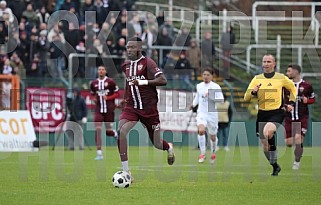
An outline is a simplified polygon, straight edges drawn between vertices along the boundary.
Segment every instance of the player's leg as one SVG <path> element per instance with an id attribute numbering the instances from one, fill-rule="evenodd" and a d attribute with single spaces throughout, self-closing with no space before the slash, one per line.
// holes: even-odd
<path id="1" fill-rule="evenodd" d="M 263 152 L 267 160 L 270 161 L 270 156 L 268 142 L 266 138 L 264 137 L 263 133 L 263 129 L 266 123 L 261 121 L 263 119 L 260 119 L 260 114 L 258 114 L 258 117 L 256 123 L 256 134 L 258 138 L 259 138 L 262 146 Z"/>
<path id="2" fill-rule="evenodd" d="M 296 133 L 291 131 L 293 130 L 291 129 L 295 128 L 292 126 L 292 122 L 291 118 L 285 118 L 284 122 L 285 134 L 284 132 L 285 143 L 287 147 L 292 147 L 293 143 L 294 136 L 292 136 Z"/>
<path id="3" fill-rule="evenodd" d="M 131 121 L 127 119 L 122 119 L 119 121 L 118 132 L 118 148 L 121 161 L 123 170 L 124 171 L 128 172 L 129 171 L 128 160 L 128 151 L 127 136 L 130 130 L 134 127 L 137 122 L 138 121 Z"/>
<path id="4" fill-rule="evenodd" d="M 102 144 L 101 131 L 103 119 L 104 119 L 103 114 L 96 112 L 94 114 L 95 135 L 95 140 L 97 152 L 97 156 L 96 156 L 95 160 L 101 160 L 103 159 L 102 150 L 101 151 Z"/>
<path id="5" fill-rule="evenodd" d="M 203 163 L 205 161 L 206 155 L 206 138 L 205 136 L 207 123 L 206 116 L 205 116 L 200 113 L 198 113 L 196 118 L 197 122 L 198 134 L 198 140 L 200 151 L 199 159 L 198 161 L 199 163 Z"/>
<path id="6" fill-rule="evenodd" d="M 111 122 L 105 122 L 106 133 L 106 137 L 112 137 L 116 139 L 117 141 L 118 136 L 117 131 L 113 129 L 113 124 L 115 123 Z"/>
<path id="7" fill-rule="evenodd" d="M 268 148 L 270 155 L 270 164 L 272 165 L 273 169 L 272 176 L 277 176 L 280 171 L 281 171 L 280 167 L 277 162 L 277 152 L 275 140 L 275 133 L 277 128 L 276 124 L 271 122 L 267 122 L 263 129 L 263 134 L 265 139 L 267 139 L 268 143 Z"/>
<path id="8" fill-rule="evenodd" d="M 217 120 L 213 119 L 211 120 L 209 120 L 207 124 L 207 129 L 209 136 L 210 140 L 210 144 L 211 158 L 210 163 L 214 164 L 216 157 L 216 151 L 217 135 L 218 125 Z"/>
<path id="9" fill-rule="evenodd" d="M 307 118 L 303 118 L 305 119 L 301 119 L 301 121 L 292 126 L 295 126 L 295 134 L 294 138 L 295 146 L 294 154 L 295 158 L 292 169 L 297 170 L 299 169 L 300 165 L 301 158 L 303 153 L 303 143 L 305 135 L 307 130 L 308 120 Z"/>
<path id="10" fill-rule="evenodd" d="M 156 116 L 147 118 L 141 118 L 141 122 L 143 123 L 146 128 L 148 132 L 149 137 L 151 141 L 155 148 L 169 152 L 168 153 L 168 164 L 171 165 L 175 162 L 175 154 L 173 148 L 173 144 L 171 143 L 169 143 L 165 140 L 161 139 L 160 132 L 160 124 L 159 117 L 157 114 Z"/>
<path id="11" fill-rule="evenodd" d="M 206 155 L 206 138 L 205 136 L 206 128 L 204 124 L 205 124 L 207 123 L 201 124 L 201 123 L 197 125 L 198 131 L 198 140 L 200 151 L 199 159 L 199 163 L 203 163 L 205 161 Z"/>
<path id="12" fill-rule="evenodd" d="M 106 132 L 106 136 L 113 137 L 117 139 L 118 135 L 116 130 L 113 130 L 114 114 L 114 112 L 110 113 L 108 113 L 104 114 L 104 119 Z"/>

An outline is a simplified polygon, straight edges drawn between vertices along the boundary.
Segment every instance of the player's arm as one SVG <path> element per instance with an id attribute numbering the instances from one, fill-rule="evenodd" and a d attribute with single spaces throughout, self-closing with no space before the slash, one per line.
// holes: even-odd
<path id="1" fill-rule="evenodd" d="M 249 102 L 252 98 L 257 96 L 257 93 L 261 85 L 256 78 L 255 76 L 250 83 L 244 95 L 244 100 L 245 102 Z"/>
<path id="2" fill-rule="evenodd" d="M 114 82 L 113 90 L 113 94 L 105 96 L 104 95 L 105 100 L 110 101 L 115 100 L 119 95 L 119 91 L 118 93 L 119 89 L 118 87 Z"/>
<path id="3" fill-rule="evenodd" d="M 97 103 L 96 94 L 94 86 L 93 82 L 92 84 L 91 82 L 90 87 L 91 99 L 94 103 L 95 105 Z"/>
<path id="4" fill-rule="evenodd" d="M 146 80 L 148 79 L 142 80 L 133 80 L 132 83 L 134 85 L 142 86 L 146 85 L 153 86 L 165 86 L 167 84 L 167 80 L 164 74 L 163 73 L 159 73 L 154 77 L 156 78 L 152 79 Z"/>
<path id="5" fill-rule="evenodd" d="M 191 106 L 190 109 L 194 111 L 195 110 L 196 110 L 197 105 L 198 107 L 199 101 L 198 86 L 197 84 L 196 89 L 196 94 L 194 98 Z"/>
<path id="6" fill-rule="evenodd" d="M 293 81 L 286 77 L 284 77 L 284 86 L 290 93 L 289 98 L 289 102 L 292 106 L 296 101 L 296 98 L 297 92 L 296 88 L 293 82 Z"/>
<path id="7" fill-rule="evenodd" d="M 134 80 L 132 83 L 135 85 L 139 85 L 139 86 L 143 85 L 156 86 L 164 86 L 167 84 L 167 80 L 161 69 L 159 68 L 153 60 L 147 59 L 147 71 L 148 79 L 140 80 Z"/>
<path id="8" fill-rule="evenodd" d="M 148 80 L 134 80 L 137 81 L 138 85 L 143 85 L 158 86 L 165 86 L 167 84 L 167 80 L 164 74 L 163 73 L 159 73 L 154 79 Z M 141 81 L 145 81 L 146 82 L 141 82 Z"/>
<path id="9" fill-rule="evenodd" d="M 311 85 L 309 85 L 308 89 L 307 96 L 304 96 L 303 98 L 303 102 L 306 104 L 311 104 L 315 103 L 315 97 L 313 89 Z"/>

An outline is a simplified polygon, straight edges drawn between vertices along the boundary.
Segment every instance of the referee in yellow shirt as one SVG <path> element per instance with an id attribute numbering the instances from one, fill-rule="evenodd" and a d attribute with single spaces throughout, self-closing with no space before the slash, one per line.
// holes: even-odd
<path id="1" fill-rule="evenodd" d="M 259 108 L 257 116 L 256 127 L 257 136 L 260 138 L 263 148 L 264 153 L 266 157 L 269 161 L 273 168 L 272 176 L 277 176 L 281 169 L 277 162 L 277 153 L 275 139 L 274 135 L 277 128 L 283 121 L 285 114 L 284 109 L 289 112 L 293 110 L 293 105 L 296 99 L 296 89 L 293 82 L 289 78 L 282 74 L 275 71 L 276 61 L 274 56 L 270 54 L 263 55 L 262 65 L 263 63 L 263 74 L 257 75 L 251 81 L 244 96 L 244 101 L 249 101 L 253 98 L 256 98 L 258 101 L 258 108 Z M 290 91 L 290 102 L 287 106 L 283 104 L 283 89 L 285 88 Z"/>

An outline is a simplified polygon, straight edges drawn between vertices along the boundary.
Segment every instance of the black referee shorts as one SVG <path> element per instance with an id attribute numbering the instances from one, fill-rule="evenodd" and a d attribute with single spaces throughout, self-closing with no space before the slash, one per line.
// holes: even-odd
<path id="1" fill-rule="evenodd" d="M 271 110 L 267 111 L 263 110 L 259 110 L 257 115 L 256 128 L 257 137 L 263 138 L 263 129 L 266 124 L 266 123 L 271 122 L 275 124 L 277 128 L 278 128 L 280 124 L 282 124 L 283 121 L 285 116 L 285 111 L 282 109 L 277 109 L 275 110 Z"/>

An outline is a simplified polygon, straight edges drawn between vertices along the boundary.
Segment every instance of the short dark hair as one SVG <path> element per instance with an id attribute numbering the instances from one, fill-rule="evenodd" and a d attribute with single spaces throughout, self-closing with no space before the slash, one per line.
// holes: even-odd
<path id="1" fill-rule="evenodd" d="M 287 66 L 295 70 L 297 70 L 300 74 L 301 72 L 301 67 L 299 65 L 295 64 L 290 64 Z"/>
<path id="2" fill-rule="evenodd" d="M 206 69 L 203 69 L 202 73 L 204 73 L 206 71 L 210 73 L 212 75 L 214 75 L 214 73 L 213 69 L 209 68 L 204 68 Z"/>
<path id="3" fill-rule="evenodd" d="M 142 39 L 136 36 L 132 37 L 127 40 L 129 41 L 142 42 Z"/>

